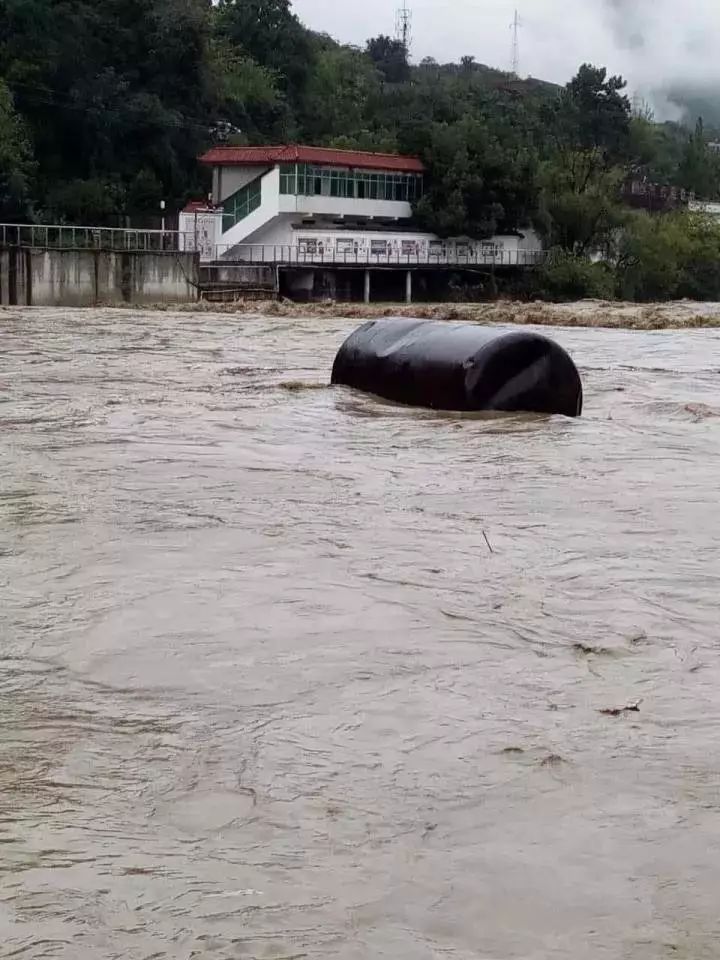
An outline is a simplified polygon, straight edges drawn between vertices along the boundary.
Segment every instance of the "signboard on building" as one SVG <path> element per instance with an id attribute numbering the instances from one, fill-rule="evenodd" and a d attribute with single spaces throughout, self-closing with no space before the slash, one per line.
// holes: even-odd
<path id="1" fill-rule="evenodd" d="M 179 249 L 187 252 L 194 251 L 199 252 L 201 261 L 208 261 L 216 259 L 218 255 L 226 251 L 218 251 L 217 247 L 222 233 L 222 211 L 205 205 L 189 204 L 179 215 Z"/>

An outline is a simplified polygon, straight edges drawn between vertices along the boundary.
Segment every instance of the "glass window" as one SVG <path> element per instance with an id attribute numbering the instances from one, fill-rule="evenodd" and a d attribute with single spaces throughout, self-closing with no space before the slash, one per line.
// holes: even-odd
<path id="1" fill-rule="evenodd" d="M 282 164 L 280 167 L 280 190 L 281 194 L 293 194 L 295 191 L 295 166 L 291 164 Z"/>
<path id="2" fill-rule="evenodd" d="M 306 238 L 301 237 L 298 241 L 299 249 L 300 253 L 312 255 L 316 254 L 318 251 L 318 244 L 316 239 Z"/>
<path id="3" fill-rule="evenodd" d="M 333 171 L 331 178 L 331 196 L 343 198 L 347 196 L 348 175 L 343 171 Z"/>
<path id="4" fill-rule="evenodd" d="M 280 168 L 280 190 L 282 194 L 296 194 L 308 196 L 330 196 L 336 198 L 351 198 L 401 202 L 412 202 L 422 196 L 423 190 L 422 177 L 411 174 L 393 173 L 374 173 L 300 164 L 283 164 Z"/>

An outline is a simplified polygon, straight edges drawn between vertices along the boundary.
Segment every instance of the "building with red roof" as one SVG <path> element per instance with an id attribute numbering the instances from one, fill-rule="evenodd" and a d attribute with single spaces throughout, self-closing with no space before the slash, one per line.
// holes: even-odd
<path id="1" fill-rule="evenodd" d="M 388 243 L 411 228 L 413 205 L 422 195 L 424 166 L 418 158 L 391 154 L 287 144 L 274 146 L 215 146 L 199 158 L 200 163 L 212 169 L 212 193 L 208 204 L 190 204 L 181 214 L 181 232 L 192 233 L 202 223 L 203 243 L 197 247 L 206 259 L 212 246 L 208 235 L 214 232 L 216 259 L 224 256 L 241 257 L 250 247 L 285 248 L 312 254 L 321 249 L 345 249 L 357 254 L 366 248 L 379 250 L 384 236 Z"/>
<path id="2" fill-rule="evenodd" d="M 532 231 L 480 241 L 463 238 L 444 239 L 418 229 L 413 222 L 413 207 L 423 194 L 424 165 L 418 158 L 393 154 L 289 144 L 269 146 L 213 146 L 198 161 L 212 170 L 212 192 L 207 201 L 190 203 L 180 215 L 180 229 L 186 249 L 198 250 L 202 259 L 305 266 L 322 265 L 347 266 L 422 263 L 485 263 L 512 257 L 517 261 L 532 258 L 541 245 Z"/>

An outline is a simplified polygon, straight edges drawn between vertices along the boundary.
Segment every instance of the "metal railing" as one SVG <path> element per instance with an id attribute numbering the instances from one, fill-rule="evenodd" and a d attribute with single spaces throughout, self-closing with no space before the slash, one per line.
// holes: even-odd
<path id="1" fill-rule="evenodd" d="M 485 250 L 480 247 L 470 247 L 466 250 L 449 249 L 441 252 L 415 253 L 358 251 L 352 250 L 339 251 L 331 249 L 310 251 L 295 245 L 241 244 L 227 245 L 215 244 L 215 260 L 227 263 L 327 266 L 343 267 L 422 266 L 492 267 L 499 266 L 534 267 L 546 261 L 547 251 L 518 249 L 514 250 Z"/>
<path id="2" fill-rule="evenodd" d="M 387 249 L 383 252 L 371 249 L 338 249 L 335 244 L 324 246 L 320 243 L 312 250 L 297 244 L 221 244 L 203 243 L 194 232 L 60 225 L 34 225 L 0 224 L 0 247 L 19 247 L 49 249 L 167 252 L 200 252 L 202 262 L 220 261 L 224 263 L 265 264 L 284 266 L 373 267 L 534 267 L 546 261 L 548 255 L 546 251 L 518 249 L 502 250 L 494 246 L 449 244 L 440 250 L 405 252 Z"/>
<path id="3" fill-rule="evenodd" d="M 177 231 L 165 230 L 148 230 L 83 226 L 57 225 L 38 225 L 0 224 L 0 247 L 28 247 L 52 249 L 87 249 L 129 251 L 177 251 L 185 249 L 194 249 L 195 234 L 186 235 Z"/>

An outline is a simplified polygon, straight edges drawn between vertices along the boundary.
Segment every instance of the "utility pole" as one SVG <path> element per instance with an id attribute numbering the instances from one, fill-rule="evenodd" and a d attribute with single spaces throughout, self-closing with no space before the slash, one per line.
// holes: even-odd
<path id="1" fill-rule="evenodd" d="M 517 9 L 515 9 L 513 23 L 511 24 L 512 36 L 511 59 L 511 71 L 515 76 L 519 76 L 520 64 L 520 53 L 519 32 L 522 25 Z"/>

